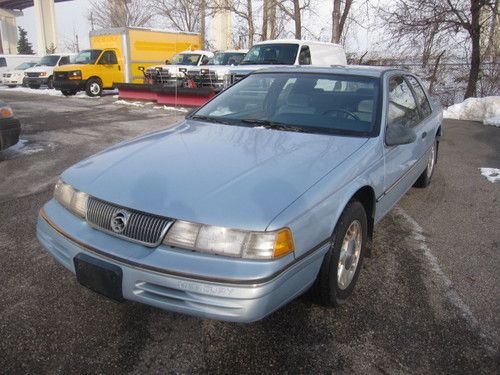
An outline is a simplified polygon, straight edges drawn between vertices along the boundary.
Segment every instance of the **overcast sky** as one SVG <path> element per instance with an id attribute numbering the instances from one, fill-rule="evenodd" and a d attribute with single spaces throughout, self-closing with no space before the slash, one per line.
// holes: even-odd
<path id="1" fill-rule="evenodd" d="M 61 50 L 67 49 L 74 37 L 75 33 L 79 36 L 80 49 L 89 48 L 89 36 L 90 25 L 87 19 L 87 15 L 89 12 L 89 0 L 74 0 L 72 1 L 59 3 L 55 4 L 56 19 L 58 34 L 58 43 Z M 331 22 L 330 17 L 332 0 L 316 0 L 325 3 L 317 8 L 317 15 L 313 16 L 315 22 L 308 22 L 308 16 L 304 17 L 303 24 L 316 35 L 320 36 L 324 40 L 328 40 L 331 30 Z M 374 33 L 358 27 L 352 26 L 356 28 L 355 32 L 350 32 L 349 44 L 346 49 L 350 51 L 363 51 L 367 49 L 372 49 L 378 39 Z M 24 9 L 24 15 L 17 18 L 18 25 L 23 27 L 28 33 L 28 38 L 36 50 L 36 39 L 35 20 L 33 8 Z M 160 27 L 163 25 L 154 25 Z"/>

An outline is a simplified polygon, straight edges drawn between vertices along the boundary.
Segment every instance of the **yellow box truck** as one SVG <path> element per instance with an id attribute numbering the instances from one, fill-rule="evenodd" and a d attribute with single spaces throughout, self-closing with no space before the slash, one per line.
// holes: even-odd
<path id="1" fill-rule="evenodd" d="M 103 89 L 112 88 L 118 83 L 143 83 L 143 74 L 139 67 L 162 64 L 176 53 L 190 49 L 201 49 L 201 35 L 196 33 L 178 32 L 132 27 L 121 28 L 101 29 L 90 32 L 90 49 L 81 51 L 76 57 L 74 64 L 62 66 L 54 70 L 53 86 L 67 96 L 74 95 L 79 91 L 85 90 L 88 96 L 101 96 Z"/>

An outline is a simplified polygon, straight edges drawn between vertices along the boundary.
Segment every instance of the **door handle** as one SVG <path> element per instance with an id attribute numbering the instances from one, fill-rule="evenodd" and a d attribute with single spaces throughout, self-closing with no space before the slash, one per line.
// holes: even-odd
<path id="1" fill-rule="evenodd" d="M 118 65 L 118 70 L 121 71 L 121 67 L 122 66 Z"/>
<path id="2" fill-rule="evenodd" d="M 423 139 L 427 136 L 427 132 L 423 132 L 422 135 L 422 139 Z"/>

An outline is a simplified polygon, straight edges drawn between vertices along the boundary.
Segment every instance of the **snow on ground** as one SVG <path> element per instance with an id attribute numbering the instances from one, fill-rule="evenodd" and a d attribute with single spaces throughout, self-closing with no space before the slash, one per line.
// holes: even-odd
<path id="1" fill-rule="evenodd" d="M 37 143 L 23 139 L 20 139 L 18 143 L 8 148 L 2 152 L 4 156 L 13 156 L 19 154 L 29 155 L 41 152 L 47 149 L 52 150 L 55 148 L 54 144 L 50 143 L 45 144 Z"/>
<path id="2" fill-rule="evenodd" d="M 444 111 L 443 116 L 444 118 L 475 121 L 480 121 L 487 125 L 492 125 L 500 127 L 500 96 L 489 96 L 491 97 L 475 98 L 469 98 L 461 103 L 455 104 L 449 107 Z"/>
<path id="3" fill-rule="evenodd" d="M 124 105 L 133 107 L 137 107 L 142 108 L 149 105 L 153 105 L 154 103 L 153 102 L 135 101 L 129 101 L 121 99 L 114 101 L 114 104 L 120 105 Z M 178 107 L 162 105 L 155 105 L 151 108 L 156 109 L 161 109 L 171 111 L 176 111 L 185 113 L 188 112 L 188 109 L 182 107 Z"/>
<path id="4" fill-rule="evenodd" d="M 481 172 L 482 175 L 488 179 L 488 181 L 493 182 L 491 183 L 500 182 L 500 169 L 496 168 L 480 168 Z"/>
<path id="5" fill-rule="evenodd" d="M 0 91 L 15 92 L 22 92 L 32 94 L 44 95 L 62 97 L 64 96 L 61 91 L 58 90 L 45 88 L 35 89 L 20 86 L 13 88 L 9 88 L 6 86 L 0 86 Z M 99 97 L 91 97 L 87 96 L 85 92 L 81 91 L 76 94 L 71 98 L 95 99 L 99 99 Z M 118 92 L 116 90 L 103 90 L 103 95 L 107 95 Z"/>

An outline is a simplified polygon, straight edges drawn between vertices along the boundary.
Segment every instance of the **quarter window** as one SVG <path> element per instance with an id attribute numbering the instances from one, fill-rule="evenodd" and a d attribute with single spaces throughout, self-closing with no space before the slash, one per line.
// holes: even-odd
<path id="1" fill-rule="evenodd" d="M 415 92 L 416 97 L 418 106 L 423 116 L 426 117 L 431 114 L 432 110 L 430 104 L 424 91 L 422 87 L 418 81 L 414 78 L 415 77 L 410 76 L 405 77 L 407 78 L 409 82 L 412 86 Z"/>
<path id="2" fill-rule="evenodd" d="M 0 67 L 5 67 L 7 66 L 6 59 L 2 57 L 1 59 L 0 57 Z"/>
<path id="3" fill-rule="evenodd" d="M 302 65 L 310 65 L 311 63 L 311 59 L 310 50 L 308 46 L 302 46 L 300 51 L 299 58 L 299 64 Z"/>
<path id="4" fill-rule="evenodd" d="M 389 85 L 389 96 L 387 126 L 400 125 L 407 127 L 412 127 L 418 124 L 420 117 L 415 99 L 409 86 L 405 80 L 401 76 L 390 78 Z"/>
<path id="5" fill-rule="evenodd" d="M 64 56 L 62 57 L 61 58 L 59 64 L 60 66 L 69 64 L 70 62 L 69 56 Z"/>
<path id="6" fill-rule="evenodd" d="M 102 56 L 100 62 L 100 64 L 110 65 L 111 64 L 117 64 L 117 60 L 116 55 L 114 51 L 105 51 Z"/>

